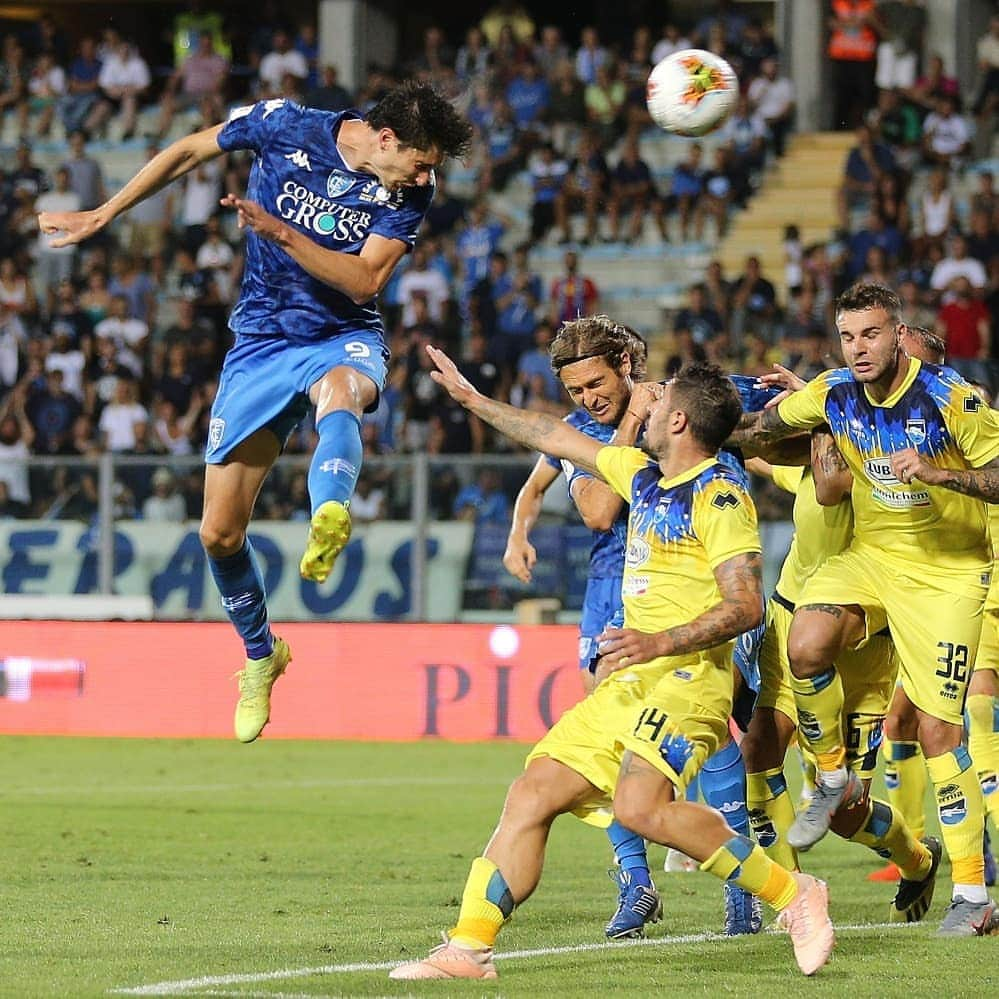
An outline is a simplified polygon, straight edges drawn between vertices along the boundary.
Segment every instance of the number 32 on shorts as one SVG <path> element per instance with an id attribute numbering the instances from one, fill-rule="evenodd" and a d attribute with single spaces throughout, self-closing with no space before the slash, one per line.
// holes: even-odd
<path id="1" fill-rule="evenodd" d="M 942 666 L 935 671 L 937 676 L 960 683 L 966 682 L 968 678 L 968 668 L 969 650 L 967 645 L 941 641 L 936 644 L 941 651 L 941 655 L 935 660 Z"/>

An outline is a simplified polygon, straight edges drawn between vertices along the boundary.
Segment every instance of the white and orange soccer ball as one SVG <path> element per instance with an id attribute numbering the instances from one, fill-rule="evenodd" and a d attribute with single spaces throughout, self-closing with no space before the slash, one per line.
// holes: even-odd
<path id="1" fill-rule="evenodd" d="M 702 136 L 719 127 L 727 118 L 735 106 L 739 92 L 738 80 L 730 65 L 722 58 L 708 51 L 697 49 L 685 49 L 674 53 L 661 61 L 653 69 L 647 82 L 647 107 L 654 122 L 664 130 L 683 136 Z"/>

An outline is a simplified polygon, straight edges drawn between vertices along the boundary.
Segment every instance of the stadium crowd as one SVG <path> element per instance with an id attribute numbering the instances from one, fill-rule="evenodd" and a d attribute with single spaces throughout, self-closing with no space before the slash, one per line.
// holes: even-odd
<path id="1" fill-rule="evenodd" d="M 369 107 L 400 77 L 426 78 L 465 107 L 478 132 L 470 190 L 456 194 L 445 169 L 421 241 L 382 297 L 393 360 L 386 390 L 362 429 L 368 456 L 423 451 L 437 457 L 506 447 L 431 381 L 424 344 L 434 342 L 462 357 L 465 374 L 484 392 L 528 408 L 564 413 L 569 405 L 548 364 L 547 347 L 561 320 L 601 310 L 601 288 L 585 273 L 588 244 L 680 240 L 724 233 L 730 213 L 744 206 L 786 144 L 794 119 L 794 92 L 769 29 L 725 3 L 693 24 L 639 25 L 625 44 L 611 44 L 589 25 L 570 39 L 555 25 L 539 25 L 517 4 L 499 3 L 459 39 L 430 26 L 417 49 L 394 68 L 373 67 L 354 95 L 338 82 L 336 67 L 319 65 L 315 25 L 290 23 L 268 3 L 243 51 L 235 51 L 222 16 L 198 5 L 176 19 L 173 71 L 157 76 L 145 54 L 110 27 L 99 37 L 67 38 L 52 13 L 1 42 L 0 105 L 7 133 L 21 136 L 11 167 L 0 172 L 0 515 L 91 517 L 97 505 L 95 476 L 88 471 L 24 469 L 15 460 L 28 454 L 96 457 L 104 451 L 149 457 L 148 466 L 122 469 L 116 489 L 118 515 L 183 519 L 200 511 L 200 474 L 171 468 L 171 456 L 196 454 L 205 442 L 219 364 L 229 342 L 225 318 L 238 292 L 242 260 L 233 216 L 218 212 L 219 196 L 244 189 L 249 160 L 237 154 L 207 165 L 139 206 L 111 231 L 81 246 L 54 249 L 37 236 L 36 212 L 93 208 L 105 198 L 107 152 L 143 142 L 150 157 L 171 137 L 221 120 L 232 105 L 281 97 L 328 109 Z M 746 374 L 763 373 L 777 360 L 806 378 L 839 362 L 829 310 L 836 294 L 858 277 L 898 286 L 912 321 L 939 331 L 956 368 L 994 390 L 998 383 L 993 329 L 999 307 L 999 200 L 991 173 L 974 159 L 991 138 L 999 81 L 999 17 L 978 44 L 981 86 L 966 95 L 922 44 L 921 25 L 895 16 L 904 4 L 885 3 L 870 20 L 864 67 L 846 66 L 835 23 L 828 29 L 841 126 L 858 132 L 837 197 L 840 225 L 827 241 L 805 246 L 789 218 L 784 261 L 749 259 L 739 274 L 725 274 L 717 261 L 689 288 L 687 304 L 646 335 L 667 345 L 664 376 L 688 359 L 704 357 Z M 698 142 L 666 177 L 642 160 L 640 138 L 651 126 L 643 100 L 648 69 L 671 51 L 698 44 L 727 58 L 739 74 L 743 96 L 708 158 Z M 467 484 L 442 466 L 434 481 L 434 515 L 505 519 L 505 486 L 493 472 Z M 405 512 L 406 491 L 370 462 L 352 509 L 359 518 Z M 258 506 L 264 517 L 309 519 L 304 471 L 271 478 Z M 514 180 L 531 188 L 526 226 L 496 207 Z M 563 273 L 544 283 L 531 262 L 539 247 L 564 247 Z M 65 135 L 64 154 L 54 170 L 37 165 L 32 143 L 58 144 Z M 288 442 L 292 454 L 311 450 L 314 429 L 306 423 Z M 782 298 L 772 278 L 782 265 L 788 294 Z"/>

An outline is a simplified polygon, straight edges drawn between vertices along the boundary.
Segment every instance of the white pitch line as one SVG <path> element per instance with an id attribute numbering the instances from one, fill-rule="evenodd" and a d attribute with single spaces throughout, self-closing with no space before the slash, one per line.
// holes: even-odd
<path id="1" fill-rule="evenodd" d="M 253 973 L 211 976 L 175 981 L 167 981 L 134 987 L 113 989 L 110 993 L 121 995 L 158 996 L 191 994 L 193 990 L 324 975 L 391 970 L 403 961 L 351 963 Z M 524 959 L 640 947 L 692 944 L 735 939 L 714 933 L 701 933 L 624 941 L 609 941 L 519 950 L 494 955 L 495 961 Z M 898 930 L 918 927 L 920 924 L 875 923 L 836 925 L 836 932 L 852 932 L 878 930 Z M 234 993 L 241 996 L 249 993 Z M 200 994 L 221 994 L 209 992 Z"/>
<path id="2" fill-rule="evenodd" d="M 179 785 L 161 784 L 139 785 L 76 785 L 64 787 L 5 787 L 0 790 L 0 799 L 22 795 L 42 796 L 79 794 L 89 797 L 96 795 L 112 796 L 116 794 L 158 794 L 215 793 L 233 791 L 269 789 L 375 788 L 409 786 L 482 786 L 487 784 L 508 785 L 509 780 L 484 781 L 481 777 L 414 777 L 358 778 L 337 778 L 306 780 L 283 780 L 209 784 L 189 784 Z"/>

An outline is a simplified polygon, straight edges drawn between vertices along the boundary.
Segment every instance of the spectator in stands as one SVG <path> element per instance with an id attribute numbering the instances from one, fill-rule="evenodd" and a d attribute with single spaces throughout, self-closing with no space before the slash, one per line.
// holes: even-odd
<path id="1" fill-rule="evenodd" d="M 577 135 L 582 131 L 587 121 L 587 111 L 585 97 L 585 87 L 576 76 L 572 63 L 566 59 L 556 67 L 551 83 L 550 100 L 545 121 L 550 131 L 553 144 L 561 151 L 570 150 L 575 143 Z"/>
<path id="2" fill-rule="evenodd" d="M 304 56 L 292 47 L 291 37 L 286 30 L 279 30 L 273 34 L 271 50 L 261 59 L 258 70 L 261 97 L 272 97 L 282 95 L 282 79 L 289 73 L 302 82 L 308 78 L 308 65 Z"/>
<path id="3" fill-rule="evenodd" d="M 719 312 L 708 304 L 704 284 L 696 283 L 689 286 L 687 293 L 688 298 L 687 305 L 678 311 L 674 320 L 674 335 L 679 336 L 689 333 L 694 343 L 703 346 L 724 330 L 724 323 Z"/>
<path id="4" fill-rule="evenodd" d="M 583 211 L 585 219 L 585 234 L 582 242 L 587 245 L 598 239 L 598 211 L 602 205 L 609 187 L 610 173 L 602 152 L 599 136 L 593 130 L 586 130 L 581 136 L 575 157 L 570 164 L 564 188 L 567 214 Z"/>
<path id="5" fill-rule="evenodd" d="M 980 211 L 990 215 L 994 214 L 999 204 L 999 199 L 994 187 L 994 176 L 990 170 L 980 170 L 977 176 L 977 188 L 971 197 L 970 205 L 972 212 Z"/>
<path id="6" fill-rule="evenodd" d="M 956 226 L 957 221 L 956 206 L 949 184 L 949 177 L 946 170 L 938 168 L 930 173 L 926 187 L 919 199 L 918 205 L 919 219 L 919 229 L 914 245 L 914 252 L 917 257 L 925 256 L 931 244 L 941 246 L 946 237 Z"/>
<path id="7" fill-rule="evenodd" d="M 319 81 L 319 49 L 316 23 L 309 21 L 300 23 L 294 43 L 294 47 L 305 59 L 308 72 L 304 80 L 304 86 L 309 89 L 315 88 Z"/>
<path id="8" fill-rule="evenodd" d="M 322 67 L 318 84 L 305 93 L 305 102 L 310 107 L 330 111 L 340 111 L 353 106 L 353 100 L 349 91 L 339 83 L 339 75 L 337 67 L 331 64 L 327 64 Z"/>
<path id="9" fill-rule="evenodd" d="M 762 119 L 770 136 L 776 156 L 781 157 L 784 153 L 787 135 L 793 126 L 796 105 L 794 84 L 789 77 L 779 75 L 779 62 L 775 56 L 763 59 L 760 68 L 760 74 L 751 82 L 747 92 L 749 108 Z"/>
<path id="10" fill-rule="evenodd" d="M 814 326 L 806 332 L 801 342 L 801 354 L 792 368 L 794 374 L 806 381 L 813 379 L 825 371 L 839 366 L 839 360 L 830 353 L 828 338 L 824 328 Z"/>
<path id="11" fill-rule="evenodd" d="M 561 243 L 567 243 L 571 240 L 564 190 L 569 168 L 565 160 L 557 156 L 554 147 L 549 143 L 543 143 L 531 159 L 529 168 L 534 196 L 531 211 L 531 241 L 536 242 L 542 240 L 553 226 L 557 226 L 562 234 Z"/>
<path id="12" fill-rule="evenodd" d="M 177 485 L 173 473 L 166 466 L 161 466 L 153 473 L 151 481 L 153 492 L 142 503 L 142 518 L 147 521 L 180 523 L 187 519 L 186 504 L 184 498 L 177 490 Z"/>
<path id="13" fill-rule="evenodd" d="M 766 155 L 767 128 L 762 115 L 752 109 L 747 95 L 741 95 L 732 114 L 719 132 L 719 138 L 728 146 L 730 153 L 730 166 L 733 178 L 735 200 L 743 206 L 751 194 L 755 177 L 764 167 Z"/>
<path id="14" fill-rule="evenodd" d="M 716 0 L 713 11 L 698 21 L 694 29 L 694 38 L 699 44 L 706 45 L 709 37 L 713 30 L 720 33 L 721 38 L 729 45 L 737 44 L 748 22 L 748 17 L 743 13 L 729 0 Z"/>
<path id="15" fill-rule="evenodd" d="M 0 57 L 0 126 L 7 112 L 18 113 L 20 123 L 22 113 L 21 109 L 27 98 L 28 67 L 23 47 L 14 34 L 7 34 L 3 39 Z"/>
<path id="16" fill-rule="evenodd" d="M 15 165 L 13 170 L 8 174 L 7 181 L 15 194 L 27 193 L 32 202 L 40 195 L 50 189 L 50 183 L 46 172 L 33 161 L 32 147 L 26 139 L 22 139 L 18 144 L 15 154 Z"/>
<path id="17" fill-rule="evenodd" d="M 983 211 L 977 210 L 972 212 L 970 226 L 970 231 L 967 238 L 969 255 L 978 260 L 985 266 L 987 271 L 992 261 L 999 253 L 999 234 L 993 225 L 991 215 Z"/>
<path id="18" fill-rule="evenodd" d="M 720 261 L 716 259 L 709 262 L 702 282 L 705 293 L 705 303 L 717 311 L 727 325 L 730 308 L 731 290 L 731 283 L 725 279 Z"/>
<path id="19" fill-rule="evenodd" d="M 711 217 L 715 224 L 716 235 L 720 239 L 726 235 L 728 228 L 730 207 L 734 199 L 736 187 L 736 172 L 732 166 L 732 154 L 727 146 L 719 146 L 712 151 L 712 167 L 704 173 L 703 192 L 695 214 L 695 237 L 701 240 L 703 233 L 703 223 L 705 218 Z"/>
<path id="20" fill-rule="evenodd" d="M 937 52 L 930 56 L 925 74 L 918 79 L 913 87 L 903 93 L 905 97 L 926 111 L 936 110 L 938 100 L 944 97 L 960 98 L 960 89 L 957 79 L 945 72 L 943 59 Z"/>
<path id="21" fill-rule="evenodd" d="M 119 250 L 112 259 L 112 275 L 108 287 L 111 297 L 122 296 L 127 300 L 127 316 L 142 321 L 150 329 L 155 323 L 156 299 L 157 288 L 149 273 L 142 268 L 140 259 Z"/>
<path id="22" fill-rule="evenodd" d="M 933 270 L 930 282 L 931 289 L 938 295 L 943 303 L 950 301 L 956 292 L 958 280 L 966 279 L 977 297 L 982 297 L 987 283 L 987 272 L 981 262 L 967 254 L 968 245 L 966 238 L 958 233 L 951 237 L 948 255 L 939 261 Z"/>
<path id="23" fill-rule="evenodd" d="M 550 102 L 550 85 L 533 59 L 528 59 L 519 65 L 506 86 L 505 97 L 518 128 L 522 130 L 530 130 L 543 120 Z"/>
<path id="24" fill-rule="evenodd" d="M 611 57 L 607 49 L 601 45 L 597 29 L 592 26 L 587 26 L 582 29 L 580 42 L 580 46 L 575 57 L 575 69 L 577 78 L 587 87 L 598 83 L 598 70 L 609 64 Z"/>
<path id="25" fill-rule="evenodd" d="M 511 509 L 509 499 L 502 490 L 500 474 L 494 469 L 486 467 L 479 470 L 474 483 L 463 488 L 454 501 L 453 512 L 455 519 L 475 521 L 476 526 L 493 525 L 506 527 L 509 523 Z"/>
<path id="26" fill-rule="evenodd" d="M 978 39 L 976 48 L 977 60 L 980 81 L 973 107 L 973 111 L 978 119 L 981 127 L 992 121 L 996 111 L 999 107 L 999 14 L 993 14 L 990 20 L 989 30 Z"/>
<path id="27" fill-rule="evenodd" d="M 451 235 L 464 220 L 468 209 L 465 200 L 450 193 L 450 183 L 446 173 L 438 173 L 436 193 L 425 218 L 426 233 L 430 236 Z"/>
<path id="28" fill-rule="evenodd" d="M 92 327 L 109 316 L 112 297 L 108 289 L 108 281 L 107 272 L 100 266 L 91 268 L 86 277 L 86 285 L 79 298 L 79 305 Z"/>
<path id="29" fill-rule="evenodd" d="M 77 55 L 69 67 L 66 89 L 59 105 L 60 117 L 67 135 L 82 128 L 98 101 L 100 94 L 98 81 L 101 65 L 96 53 L 96 42 L 92 36 L 82 36 L 79 42 Z"/>
<path id="30" fill-rule="evenodd" d="M 928 305 L 922 292 L 914 280 L 908 279 L 897 282 L 897 289 L 902 305 L 902 315 L 908 325 L 931 329 L 935 326 L 937 311 Z"/>
<path id="31" fill-rule="evenodd" d="M 185 111 L 203 105 L 212 122 L 224 119 L 224 94 L 229 72 L 229 64 L 226 58 L 215 51 L 213 35 L 209 29 L 199 33 L 197 49 L 187 57 L 167 81 L 160 99 L 161 113 L 157 131 L 161 138 L 167 135 L 177 110 Z"/>
<path id="32" fill-rule="evenodd" d="M 205 224 L 205 240 L 197 250 L 195 261 L 198 268 L 207 271 L 211 276 L 221 304 L 230 305 L 235 299 L 242 267 L 242 256 L 237 254 L 223 234 L 220 215 L 214 214 L 208 218 Z"/>
<path id="33" fill-rule="evenodd" d="M 77 246 L 52 247 L 49 240 L 40 235 L 36 247 L 35 270 L 35 283 L 44 300 L 46 316 L 51 315 L 55 305 L 57 290 L 63 281 L 67 281 L 73 276 L 77 252 Z M 80 210 L 80 199 L 78 194 L 70 189 L 70 173 L 63 165 L 55 171 L 55 186 L 52 190 L 42 194 L 36 199 L 36 210 L 55 212 Z"/>
<path id="34" fill-rule="evenodd" d="M 124 294 L 118 294 L 111 297 L 108 317 L 95 324 L 94 333 L 98 342 L 103 339 L 114 341 L 116 348 L 116 357 L 119 362 L 127 367 L 137 380 L 143 376 L 144 362 L 149 334 L 149 327 L 143 320 L 129 315 L 129 300 Z"/>
<path id="35" fill-rule="evenodd" d="M 25 410 L 27 390 L 24 385 L 8 393 L 0 402 L 0 482 L 6 489 L 6 514 L 22 517 L 27 515 L 32 502 L 29 473 L 26 460 L 30 455 L 35 436 L 35 431 Z"/>
<path id="36" fill-rule="evenodd" d="M 28 100 L 21 105 L 22 111 L 20 129 L 22 136 L 28 133 L 28 112 L 36 116 L 36 134 L 41 137 L 47 137 L 58 105 L 66 90 L 66 75 L 64 69 L 56 63 L 54 55 L 49 52 L 41 52 L 31 69 L 27 83 Z"/>
<path id="37" fill-rule="evenodd" d="M 98 79 L 101 97 L 85 123 L 84 129 L 90 133 L 105 127 L 112 114 L 120 112 L 121 138 L 125 140 L 132 138 L 135 132 L 140 102 L 144 97 L 151 83 L 151 75 L 148 65 L 131 41 L 115 35 L 112 47 L 103 59 Z"/>
<path id="38" fill-rule="evenodd" d="M 170 236 L 174 216 L 175 196 L 175 187 L 168 185 L 130 209 L 128 217 L 131 228 L 126 251 L 137 259 L 146 260 L 159 256 L 166 250 Z M 150 141 L 147 146 L 146 153 L 147 162 L 157 155 L 161 148 L 156 142 Z"/>
<path id="39" fill-rule="evenodd" d="M 25 410 L 35 432 L 34 453 L 47 454 L 64 453 L 71 434 L 73 423 L 82 410 L 79 401 L 65 389 L 63 371 L 55 367 L 46 373 L 41 388 L 29 389 Z"/>
<path id="40" fill-rule="evenodd" d="M 482 198 L 473 203 L 466 226 L 458 233 L 456 241 L 456 250 L 464 266 L 463 296 L 466 300 L 477 283 L 488 275 L 490 257 L 498 248 L 507 227 L 497 218 L 490 216 L 488 203 Z"/>
<path id="41" fill-rule="evenodd" d="M 901 233 L 896 227 L 887 225 L 879 213 L 873 209 L 868 214 L 864 227 L 855 232 L 849 239 L 848 274 L 852 282 L 858 279 L 867 267 L 867 256 L 870 248 L 876 246 L 883 250 L 888 260 L 889 265 L 894 266 L 898 261 L 904 247 L 904 239 Z"/>
<path id="42" fill-rule="evenodd" d="M 657 195 L 650 168 L 640 156 L 637 139 L 630 138 L 625 141 L 619 162 L 611 173 L 608 212 L 609 240 L 613 242 L 619 241 L 621 215 L 630 213 L 626 242 L 630 244 L 640 240 L 645 219 L 649 214 L 654 218 L 663 241 L 669 241 L 662 201 Z"/>
<path id="43" fill-rule="evenodd" d="M 939 99 L 935 110 L 930 113 L 923 122 L 923 153 L 927 162 L 947 167 L 959 166 L 971 147 L 972 130 L 964 116 L 957 112 L 957 100 L 949 95 Z"/>
<path id="44" fill-rule="evenodd" d="M 522 167 L 525 152 L 522 135 L 514 119 L 512 110 L 504 100 L 498 98 L 493 105 L 493 110 L 487 133 L 484 137 L 488 158 L 480 179 L 480 190 L 490 189 L 499 192 L 504 191 L 511 177 Z"/>
<path id="45" fill-rule="evenodd" d="M 351 518 L 354 523 L 368 523 L 380 521 L 385 518 L 387 503 L 385 489 L 376 486 L 374 477 L 366 465 L 360 471 L 354 494 L 351 499 Z"/>
<path id="46" fill-rule="evenodd" d="M 482 453 L 484 449 L 485 429 L 480 420 L 465 410 L 445 393 L 440 393 L 431 407 L 428 425 L 429 430 L 426 451 L 431 454 L 453 454 Z"/>
<path id="47" fill-rule="evenodd" d="M 558 26 L 549 24 L 542 28 L 539 42 L 534 48 L 533 56 L 543 76 L 548 80 L 552 80 L 560 66 L 570 59 L 569 49 L 563 40 L 561 30 Z"/>
<path id="48" fill-rule="evenodd" d="M 440 272 L 429 267 L 426 248 L 420 243 L 413 248 L 409 265 L 400 279 L 398 291 L 402 306 L 402 323 L 406 328 L 414 325 L 415 309 L 414 296 L 417 291 L 421 292 L 426 302 L 430 320 L 439 326 L 445 322 L 451 297 L 451 291 L 446 280 Z"/>
<path id="49" fill-rule="evenodd" d="M 517 372 L 514 389 L 511 393 L 511 404 L 523 408 L 528 408 L 525 404 L 532 392 L 531 383 L 539 379 L 542 397 L 551 403 L 560 404 L 564 398 L 561 383 L 553 371 L 549 349 L 554 336 L 550 322 L 544 321 L 537 324 L 534 333 L 534 347 L 522 353 L 517 363 Z"/>
<path id="50" fill-rule="evenodd" d="M 654 45 L 651 54 L 651 61 L 654 66 L 675 52 L 692 47 L 692 41 L 683 34 L 677 24 L 670 22 L 663 26 L 661 35 Z"/>
<path id="51" fill-rule="evenodd" d="M 520 287 L 532 294 L 539 303 L 544 298 L 544 286 L 540 275 L 533 271 L 530 264 L 530 253 L 531 247 L 529 243 L 520 243 L 514 249 L 511 264 L 511 280 Z"/>
<path id="52" fill-rule="evenodd" d="M 971 380 L 984 382 L 990 386 L 994 381 L 986 364 L 991 354 L 991 329 L 989 313 L 981 298 L 980 289 L 974 289 L 966 276 L 957 276 L 950 285 L 951 295 L 939 311 L 936 329 L 945 339 L 947 363 Z"/>
<path id="53" fill-rule="evenodd" d="M 832 15 L 828 23 L 830 33 L 827 52 L 832 69 L 833 109 L 833 129 L 852 129 L 860 125 L 866 113 L 875 103 L 875 76 L 879 26 L 875 0 L 831 0 Z"/>
<path id="54" fill-rule="evenodd" d="M 180 221 L 183 227 L 183 241 L 185 246 L 192 254 L 196 254 L 198 249 L 207 237 L 207 224 L 209 219 L 219 211 L 219 202 L 222 192 L 223 164 L 220 159 L 214 159 L 200 164 L 183 176 L 180 210 Z"/>
<path id="55" fill-rule="evenodd" d="M 140 442 L 144 442 L 148 429 L 148 412 L 138 401 L 138 384 L 134 379 L 121 378 L 117 381 L 113 400 L 105 406 L 101 413 L 98 426 L 105 449 L 114 452 L 134 452 Z"/>
<path id="56" fill-rule="evenodd" d="M 523 44 L 529 43 L 534 37 L 535 25 L 526 7 L 514 0 L 498 0 L 498 2 L 485 13 L 479 25 L 489 45 L 495 47 L 504 28 L 508 28 L 517 42 Z"/>
<path id="57" fill-rule="evenodd" d="M 589 126 L 598 132 L 603 142 L 610 147 L 623 131 L 623 115 L 627 94 L 626 84 L 617 76 L 617 65 L 607 62 L 597 68 L 594 82 L 587 84 L 584 93 L 584 99 Z"/>
<path id="58" fill-rule="evenodd" d="M 877 14 L 881 28 L 880 33 L 881 40 L 877 49 L 876 85 L 883 91 L 898 88 L 906 90 L 915 85 L 920 57 L 923 50 L 923 38 L 927 17 L 926 12 L 920 0 L 885 0 L 877 4 Z"/>
<path id="59" fill-rule="evenodd" d="M 879 93 L 877 114 L 869 117 L 872 124 L 876 121 L 876 129 L 882 139 L 888 144 L 899 167 L 908 175 L 914 170 L 921 155 L 922 122 L 920 113 L 912 103 L 902 100 L 899 90 L 883 90 Z"/>
<path id="60" fill-rule="evenodd" d="M 703 147 L 697 142 L 690 144 L 687 158 L 676 165 L 673 172 L 669 202 L 669 208 L 677 210 L 679 214 L 681 238 L 685 241 L 689 238 L 690 223 L 697 217 L 698 204 L 704 189 L 705 172 L 702 166 Z"/>
<path id="61" fill-rule="evenodd" d="M 37 301 L 32 283 L 20 269 L 12 257 L 0 258 L 0 317 L 16 331 L 19 331 L 19 339 L 27 334 L 37 314 Z"/>
<path id="62" fill-rule="evenodd" d="M 745 25 L 735 46 L 738 55 L 740 80 L 749 82 L 760 75 L 762 65 L 766 60 L 776 59 L 778 51 L 774 40 L 757 19 L 749 19 Z"/>
<path id="63" fill-rule="evenodd" d="M 769 333 L 776 314 L 776 292 L 773 284 L 762 275 L 759 257 L 752 255 L 747 258 L 744 272 L 737 280 L 733 288 L 732 299 L 733 313 L 737 320 L 733 325 L 737 325 L 740 331 L 750 329 L 763 333 Z"/>
<path id="64" fill-rule="evenodd" d="M 57 284 L 54 307 L 48 318 L 48 326 L 50 335 L 54 336 L 61 332 L 65 332 L 73 345 L 82 347 L 89 356 L 92 346 L 92 331 L 93 325 L 80 307 L 75 287 L 71 281 L 65 280 Z"/>
<path id="65" fill-rule="evenodd" d="M 883 143 L 876 141 L 872 129 L 866 124 L 859 127 L 856 132 L 857 144 L 850 150 L 845 164 L 843 182 L 837 193 L 837 201 L 842 229 L 849 229 L 849 214 L 852 209 L 860 208 L 869 209 L 871 200 L 874 196 L 880 175 L 894 171 L 896 165 L 890 149 Z"/>
<path id="66" fill-rule="evenodd" d="M 858 276 L 857 280 L 866 284 L 878 284 L 886 286 L 893 286 L 895 272 L 890 265 L 889 259 L 885 250 L 880 245 L 871 245 L 867 251 L 862 271 Z"/>
<path id="67" fill-rule="evenodd" d="M 489 70 L 492 57 L 492 53 L 479 26 L 472 26 L 467 30 L 464 43 L 459 49 L 456 56 L 454 67 L 458 79 L 464 83 L 483 77 Z"/>
<path id="68" fill-rule="evenodd" d="M 706 360 L 707 355 L 703 346 L 695 342 L 692 332 L 686 328 L 675 332 L 673 338 L 673 350 L 666 358 L 664 373 L 666 378 L 673 378 L 680 369 L 689 363 L 701 362 Z"/>
<path id="69" fill-rule="evenodd" d="M 80 197 L 81 210 L 87 211 L 95 208 L 106 200 L 106 195 L 102 170 L 99 162 L 86 152 L 86 136 L 84 130 L 78 130 L 70 134 L 68 142 L 71 156 L 62 164 L 70 173 L 70 188 Z"/>
<path id="70" fill-rule="evenodd" d="M 445 34 L 438 25 L 430 25 L 424 29 L 422 50 L 418 54 L 412 64 L 412 69 L 415 74 L 422 74 L 428 76 L 433 80 L 442 81 L 453 67 L 455 59 L 455 52 L 448 43 Z"/>
<path id="71" fill-rule="evenodd" d="M 551 305 L 551 320 L 556 329 L 564 322 L 597 313 L 599 295 L 597 287 L 590 278 L 579 274 L 579 259 L 577 254 L 572 250 L 565 252 L 564 261 L 565 274 L 552 282 L 549 298 Z"/>

